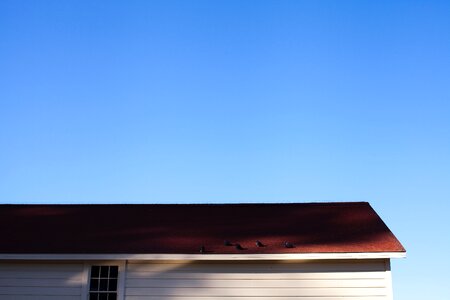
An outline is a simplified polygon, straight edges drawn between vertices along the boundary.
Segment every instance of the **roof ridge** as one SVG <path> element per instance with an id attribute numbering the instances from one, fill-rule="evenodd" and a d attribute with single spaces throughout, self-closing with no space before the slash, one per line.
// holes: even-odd
<path id="1" fill-rule="evenodd" d="M 354 205 L 367 205 L 370 203 L 366 201 L 347 201 L 345 202 L 252 202 L 230 203 L 8 203 L 0 204 L 0 206 L 140 206 L 138 205 L 147 206 L 247 206 L 245 205 L 251 206 L 256 205 L 260 206 L 271 205 L 305 205 L 330 206 L 337 205 L 335 206 Z"/>

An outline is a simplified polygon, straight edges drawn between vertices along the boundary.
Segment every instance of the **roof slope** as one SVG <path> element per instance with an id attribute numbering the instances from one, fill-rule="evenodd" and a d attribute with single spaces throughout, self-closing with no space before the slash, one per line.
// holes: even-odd
<path id="1" fill-rule="evenodd" d="M 350 203 L 253 204 L 180 204 L 108 205 L 0 205 L 0 253 L 10 253 L 25 254 L 33 253 L 82 254 L 113 254 L 117 253 L 130 254 L 151 254 L 156 253 L 179 254 L 197 254 L 203 245 L 206 253 L 222 254 L 233 253 L 260 254 L 285 253 L 400 252 L 406 251 L 368 203 L 364 202 Z M 255 244 L 256 239 L 265 245 L 259 248 Z M 286 248 L 284 242 L 292 243 L 294 248 Z M 231 241 L 232 246 L 223 245 L 225 240 Z M 235 243 L 239 243 L 243 249 L 236 249 Z"/>

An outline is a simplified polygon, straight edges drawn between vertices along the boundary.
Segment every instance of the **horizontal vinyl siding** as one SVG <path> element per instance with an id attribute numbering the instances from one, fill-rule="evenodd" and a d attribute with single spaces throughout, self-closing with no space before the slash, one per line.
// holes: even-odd
<path id="1" fill-rule="evenodd" d="M 390 299 L 387 281 L 385 260 L 356 261 L 323 261 L 301 262 L 266 262 L 262 263 L 240 262 L 221 262 L 209 263 L 201 262 L 179 263 L 169 262 L 165 263 L 157 262 L 129 262 L 127 266 L 125 286 L 126 300 L 250 300 L 258 299 L 273 300 L 342 300 L 346 299 L 357 300 L 381 300 Z"/>
<path id="2" fill-rule="evenodd" d="M 58 299 L 65 300 L 80 300 L 83 275 L 83 264 L 67 263 L 0 263 L 0 300 L 45 300 L 54 300 Z"/>

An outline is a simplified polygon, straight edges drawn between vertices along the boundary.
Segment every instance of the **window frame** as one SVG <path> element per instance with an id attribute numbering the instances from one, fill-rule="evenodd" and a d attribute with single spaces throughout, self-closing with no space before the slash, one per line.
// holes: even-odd
<path id="1" fill-rule="evenodd" d="M 125 280 L 126 261 L 117 261 L 89 261 L 84 263 L 83 281 L 82 292 L 82 300 L 89 300 L 90 291 L 90 287 L 91 271 L 92 266 L 118 266 L 117 290 L 117 300 L 124 300 Z"/>

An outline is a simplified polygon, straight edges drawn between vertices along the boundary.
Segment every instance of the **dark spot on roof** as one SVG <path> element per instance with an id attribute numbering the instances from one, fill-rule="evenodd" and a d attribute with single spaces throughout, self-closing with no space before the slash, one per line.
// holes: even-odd
<path id="1" fill-rule="evenodd" d="M 284 244 L 284 247 L 287 248 L 294 248 L 294 245 L 291 243 L 286 241 Z"/>
<path id="2" fill-rule="evenodd" d="M 265 245 L 260 241 L 258 239 L 255 243 L 256 246 L 259 247 L 265 247 Z"/>
<path id="3" fill-rule="evenodd" d="M 236 251 L 237 250 L 245 250 L 241 245 L 237 243 L 238 244 L 235 244 Z"/>

